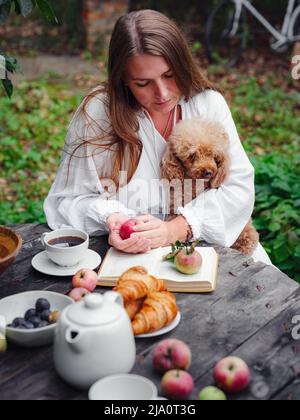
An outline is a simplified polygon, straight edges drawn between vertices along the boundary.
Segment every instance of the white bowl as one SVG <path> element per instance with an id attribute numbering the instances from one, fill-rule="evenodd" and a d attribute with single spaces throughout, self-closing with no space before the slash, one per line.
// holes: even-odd
<path id="1" fill-rule="evenodd" d="M 57 311 L 62 312 L 64 308 L 74 303 L 71 298 L 62 294 L 48 291 L 30 291 L 9 296 L 0 300 L 0 327 L 4 327 L 7 325 L 12 323 L 15 318 L 20 317 L 24 317 L 25 312 L 29 309 L 34 308 L 36 301 L 40 298 L 44 298 L 48 300 L 51 305 L 51 311 Z M 53 324 L 46 327 L 30 330 L 21 330 L 10 327 L 6 327 L 6 336 L 9 341 L 24 347 L 37 347 L 49 345 L 53 343 L 56 324 Z"/>
<path id="2" fill-rule="evenodd" d="M 105 377 L 96 382 L 89 390 L 89 400 L 153 400 L 157 399 L 157 389 L 154 383 L 145 377 L 133 374 L 118 374 Z"/>

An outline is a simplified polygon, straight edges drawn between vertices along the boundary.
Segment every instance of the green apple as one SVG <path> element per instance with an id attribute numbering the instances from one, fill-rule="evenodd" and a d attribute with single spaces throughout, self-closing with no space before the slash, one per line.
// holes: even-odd
<path id="1" fill-rule="evenodd" d="M 6 352 L 7 348 L 7 342 L 5 337 L 1 332 L 0 334 L 0 353 L 2 353 Z"/>
<path id="2" fill-rule="evenodd" d="M 223 391 L 213 386 L 208 386 L 199 392 L 198 399 L 202 401 L 206 401 L 204 400 L 211 401 L 216 401 L 218 400 L 223 401 L 227 400 L 227 398 Z"/>
<path id="3" fill-rule="evenodd" d="M 202 258 L 200 254 L 196 250 L 192 249 L 191 251 L 188 249 L 182 249 L 175 257 L 175 258 L 174 262 L 177 269 L 179 271 L 184 274 L 195 274 L 199 271 L 202 264 Z"/>

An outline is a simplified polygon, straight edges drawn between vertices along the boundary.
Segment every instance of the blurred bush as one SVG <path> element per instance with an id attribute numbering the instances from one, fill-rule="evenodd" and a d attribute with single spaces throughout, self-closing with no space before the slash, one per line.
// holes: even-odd
<path id="1" fill-rule="evenodd" d="M 37 9 L 26 19 L 13 13 L 11 15 L 3 27 L 0 28 L 1 48 L 10 51 L 15 50 L 26 53 L 30 50 L 36 50 L 59 54 L 76 54 L 85 48 L 85 33 L 81 15 L 82 9 L 82 0 L 60 0 L 59 2 L 55 0 L 48 0 L 52 7 L 57 18 L 58 16 L 59 24 L 54 26 L 47 22 L 41 15 Z"/>
<path id="2" fill-rule="evenodd" d="M 222 0 L 208 0 L 204 2 L 197 0 L 189 0 L 187 6 L 187 3 L 180 0 L 165 0 L 161 1 L 157 0 L 130 0 L 130 9 L 132 10 L 146 8 L 150 8 L 164 12 L 165 12 L 172 16 L 176 19 L 180 20 L 195 19 L 197 16 L 201 19 L 202 23 L 206 21 L 207 17 L 215 6 L 221 3 Z M 274 18 L 279 17 L 280 19 L 286 8 L 287 0 L 255 0 L 251 2 L 257 9 L 263 13 L 273 17 Z"/>

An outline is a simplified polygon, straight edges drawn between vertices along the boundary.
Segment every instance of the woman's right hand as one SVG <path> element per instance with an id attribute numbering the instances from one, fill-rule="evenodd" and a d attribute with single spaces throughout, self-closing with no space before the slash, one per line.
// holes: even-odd
<path id="1" fill-rule="evenodd" d="M 111 246 L 123 252 L 135 254 L 139 253 L 143 253 L 147 252 L 151 250 L 150 241 L 147 239 L 140 237 L 138 233 L 133 233 L 129 239 L 124 240 L 120 237 L 119 232 L 121 225 L 129 219 L 129 217 L 120 213 L 115 213 L 107 218 L 107 224 L 109 231 L 109 237 L 108 241 Z"/>

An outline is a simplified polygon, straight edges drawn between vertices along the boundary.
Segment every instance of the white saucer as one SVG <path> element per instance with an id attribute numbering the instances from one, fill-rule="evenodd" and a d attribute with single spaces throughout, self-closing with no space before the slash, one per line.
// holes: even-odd
<path id="1" fill-rule="evenodd" d="M 148 338 L 157 336 L 168 333 L 177 327 L 181 319 L 181 314 L 182 313 L 178 312 L 175 318 L 172 322 L 172 323 L 165 327 L 151 333 L 147 333 L 134 336 L 136 337 L 134 338 Z"/>
<path id="2" fill-rule="evenodd" d="M 72 276 L 79 270 L 83 268 L 88 268 L 92 270 L 96 268 L 100 265 L 101 261 L 101 257 L 98 253 L 94 251 L 89 249 L 87 252 L 86 256 L 81 262 L 76 265 L 72 267 L 62 267 L 57 265 L 50 260 L 47 255 L 45 250 L 38 254 L 32 259 L 32 266 L 38 271 L 44 274 L 55 276 Z"/>

